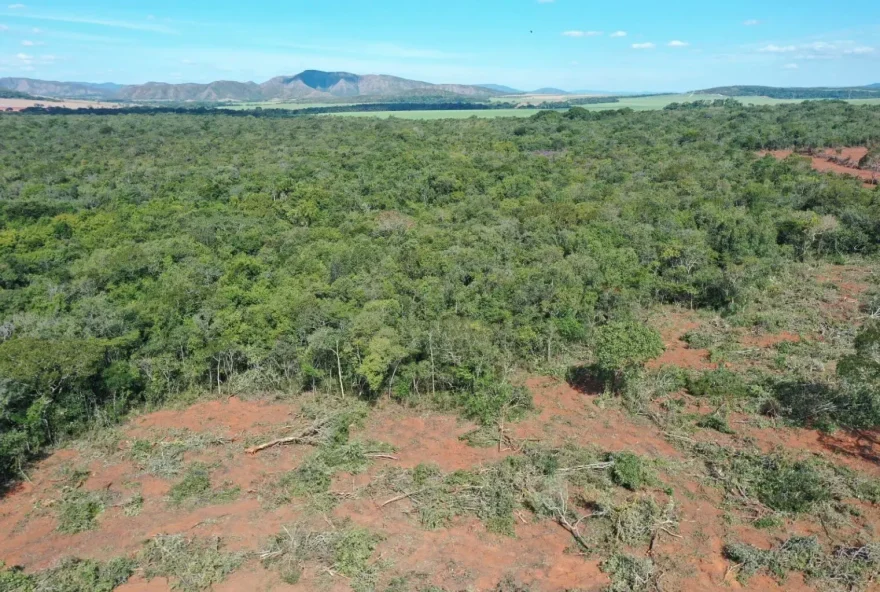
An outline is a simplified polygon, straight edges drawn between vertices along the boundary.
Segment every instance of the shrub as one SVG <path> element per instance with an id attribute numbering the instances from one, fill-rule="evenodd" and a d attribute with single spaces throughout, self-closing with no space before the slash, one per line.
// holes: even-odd
<path id="1" fill-rule="evenodd" d="M 797 513 L 809 511 L 818 503 L 831 499 L 831 492 L 826 481 L 813 466 L 803 461 L 799 461 L 791 463 L 768 458 L 764 464 L 760 477 L 756 485 L 756 493 L 761 502 L 774 510 Z"/>
<path id="2" fill-rule="evenodd" d="M 722 400 L 744 398 L 750 396 L 750 390 L 740 374 L 735 373 L 725 368 L 720 368 L 715 370 L 706 371 L 690 377 L 687 381 L 687 389 L 690 394 L 700 397 L 709 397 Z"/>
<path id="3" fill-rule="evenodd" d="M 653 476 L 640 457 L 630 452 L 623 452 L 612 455 L 612 459 L 614 464 L 611 470 L 611 477 L 615 484 L 633 491 L 637 491 L 653 481 Z"/>
<path id="4" fill-rule="evenodd" d="M 605 373 L 614 377 L 615 386 L 618 379 L 626 370 L 642 366 L 648 361 L 661 355 L 665 349 L 662 339 L 658 332 L 642 323 L 630 321 L 613 321 L 597 329 L 595 342 L 596 360 L 597 367 Z"/>
<path id="5" fill-rule="evenodd" d="M 622 554 L 618 554 L 603 562 L 600 567 L 611 579 L 611 585 L 606 588 L 606 592 L 646 592 L 652 589 L 654 583 L 656 570 L 654 563 L 650 558 L 640 558 Z"/>

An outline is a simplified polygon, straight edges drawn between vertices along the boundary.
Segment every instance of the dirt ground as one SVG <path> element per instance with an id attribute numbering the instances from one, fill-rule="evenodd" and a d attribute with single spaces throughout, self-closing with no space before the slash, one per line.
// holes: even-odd
<path id="1" fill-rule="evenodd" d="M 863 180 L 866 187 L 873 187 L 880 184 L 880 174 L 874 171 L 858 169 L 858 163 L 867 153 L 869 149 L 862 147 L 850 147 L 837 150 L 827 149 L 820 152 L 816 155 L 811 156 L 803 155 L 811 160 L 811 164 L 814 169 L 821 172 L 830 172 L 857 177 Z M 771 155 L 780 160 L 787 158 L 793 154 L 794 150 L 776 150 L 759 152 L 760 155 Z M 850 161 L 845 166 L 833 160 Z"/>
<path id="2" fill-rule="evenodd" d="M 167 409 L 136 417 L 119 430 L 119 437 L 103 448 L 85 445 L 58 450 L 29 471 L 29 479 L 0 499 L 0 561 L 34 571 L 52 567 L 64 556 L 100 559 L 136 554 L 146 540 L 160 533 L 220 538 L 229 550 L 258 553 L 282 527 L 317 511 L 303 501 L 268 508 L 259 497 L 262 482 L 299 466 L 314 450 L 304 445 L 278 446 L 253 455 L 244 453 L 249 445 L 289 433 L 301 409 L 300 400 L 270 402 L 226 397 L 198 402 L 186 409 Z M 384 566 L 379 591 L 395 576 L 418 574 L 419 586 L 434 585 L 448 591 L 492 591 L 508 575 L 539 592 L 601 591 L 610 581 L 600 568 L 602 557 L 584 557 L 574 551 L 572 536 L 555 522 L 519 513 L 514 537 L 492 533 L 476 518 L 457 519 L 448 527 L 428 531 L 414 518 L 415 506 L 406 499 L 384 506 L 385 498 L 371 495 L 367 486 L 388 466 L 411 468 L 427 462 L 447 471 L 476 469 L 518 452 L 504 447 L 473 448 L 460 438 L 477 427 L 450 414 L 409 410 L 389 401 L 380 401 L 352 437 L 384 442 L 394 447 L 393 458 L 376 460 L 364 474 L 336 476 L 331 488 L 341 501 L 324 518 L 345 519 L 383 535 L 373 557 Z M 714 590 L 814 590 L 797 574 L 781 583 L 765 575 L 753 576 L 745 587 L 736 580 L 736 567 L 723 557 L 722 546 L 733 539 L 768 548 L 792 534 L 812 534 L 832 543 L 821 524 L 799 519 L 776 531 L 761 530 L 723 503 L 723 494 L 700 477 L 700 466 L 654 423 L 605 403 L 599 388 L 575 387 L 557 378 L 533 375 L 525 383 L 533 395 L 536 411 L 507 430 L 514 440 L 597 447 L 608 452 L 630 451 L 664 463 L 660 478 L 675 501 L 680 522 L 678 530 L 661 533 L 650 548 L 633 551 L 653 558 L 660 570 L 659 590 L 690 592 Z M 145 473 L 127 455 L 136 439 L 167 442 L 194 434 L 210 435 L 212 443 L 185 454 L 184 462 L 201 461 L 215 468 L 211 479 L 240 487 L 241 494 L 235 501 L 191 509 L 171 507 L 166 499 L 174 481 Z M 707 438 L 726 446 L 755 445 L 766 451 L 782 449 L 824 458 L 880 479 L 880 438 L 875 432 L 823 434 L 815 430 L 769 427 L 735 416 L 737 435 L 708 432 Z M 84 491 L 103 492 L 112 502 L 98 518 L 98 528 L 74 535 L 59 533 L 56 511 L 66 470 L 83 467 L 87 476 L 79 486 Z M 214 590 L 276 591 L 351 590 L 348 579 L 307 566 L 301 582 L 291 586 L 253 557 Z M 656 318 L 668 350 L 654 365 L 676 365 L 693 370 L 712 369 L 706 350 L 691 350 L 681 337 L 700 326 L 700 317 L 687 311 L 665 310 Z M 847 296 L 862 286 L 860 269 L 830 268 L 820 280 L 841 283 Z M 163 577 L 147 581 L 138 573 L 118 590 L 126 592 L 163 592 L 173 589 Z M 743 336 L 749 347 L 766 348 L 800 339 L 796 334 L 781 333 Z M 860 528 L 880 527 L 880 508 L 861 503 Z M 124 513 L 125 502 L 140 494 L 144 505 L 136 517 Z M 697 401 L 691 406 L 701 412 L 711 411 Z"/>
<path id="3" fill-rule="evenodd" d="M 0 98 L 0 112 L 11 110 L 14 111 L 20 111 L 27 108 L 36 106 L 55 107 L 62 107 L 71 109 L 94 108 L 118 108 L 122 104 L 95 101 L 73 100 L 39 100 Z"/>

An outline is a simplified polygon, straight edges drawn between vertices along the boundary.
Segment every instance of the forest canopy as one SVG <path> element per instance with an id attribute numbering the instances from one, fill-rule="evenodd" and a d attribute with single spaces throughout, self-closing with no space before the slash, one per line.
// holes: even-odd
<path id="1" fill-rule="evenodd" d="M 18 473 L 27 459 L 98 419 L 114 420 L 133 407 L 209 390 L 232 393 L 314 389 L 371 399 L 387 392 L 402 402 L 437 397 L 475 417 L 488 418 L 522 395 L 508 380 L 510 373 L 575 351 L 588 359 L 598 341 L 638 326 L 640 309 L 662 301 L 732 311 L 780 265 L 803 258 L 875 254 L 880 244 L 880 201 L 857 180 L 817 174 L 801 159 L 760 158 L 756 149 L 877 144 L 880 140 L 880 108 L 827 102 L 768 108 L 721 103 L 660 112 L 540 112 L 528 119 L 413 121 L 318 117 L 279 119 L 214 114 L 0 115 L 0 472 L 8 477 Z M 659 353 L 654 335 L 633 336 L 636 352 L 617 352 L 605 362 L 611 371 Z"/>

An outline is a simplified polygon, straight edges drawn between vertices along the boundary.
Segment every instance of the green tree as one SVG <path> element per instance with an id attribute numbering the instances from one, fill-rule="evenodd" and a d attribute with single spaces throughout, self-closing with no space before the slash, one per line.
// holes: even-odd
<path id="1" fill-rule="evenodd" d="M 611 376 L 612 388 L 617 387 L 621 378 L 626 372 L 642 367 L 646 362 L 659 356 L 664 352 L 665 347 L 659 333 L 654 329 L 636 321 L 613 321 L 597 329 L 595 343 L 596 365 L 607 376 Z"/>

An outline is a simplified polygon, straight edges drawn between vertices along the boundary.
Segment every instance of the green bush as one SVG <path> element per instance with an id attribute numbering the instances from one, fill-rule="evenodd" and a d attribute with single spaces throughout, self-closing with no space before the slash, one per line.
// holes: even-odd
<path id="1" fill-rule="evenodd" d="M 748 398 L 751 393 L 748 385 L 740 374 L 731 371 L 725 368 L 702 372 L 691 376 L 687 382 L 687 391 L 694 396 L 722 400 Z"/>
<path id="2" fill-rule="evenodd" d="M 612 459 L 614 464 L 611 470 L 611 477 L 615 484 L 628 489 L 632 491 L 636 491 L 644 487 L 653 481 L 653 476 L 651 472 L 640 457 L 632 453 L 627 452 L 623 452 L 612 455 Z"/>

